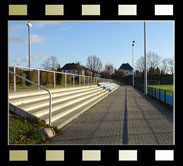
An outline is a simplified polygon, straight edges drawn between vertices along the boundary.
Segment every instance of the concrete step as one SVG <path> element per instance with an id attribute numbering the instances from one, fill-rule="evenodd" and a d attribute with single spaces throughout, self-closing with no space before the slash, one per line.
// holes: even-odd
<path id="1" fill-rule="evenodd" d="M 43 102 L 45 101 L 47 102 L 49 98 L 49 95 L 47 94 L 43 94 L 45 95 L 39 95 L 28 97 L 21 98 L 15 99 L 10 100 L 11 103 L 17 106 L 22 107 L 25 105 L 27 105 L 27 106 L 31 104 L 38 104 L 38 102 L 43 101 Z M 52 96 L 52 100 L 56 100 L 58 98 L 66 98 L 70 96 L 74 96 L 80 94 L 86 93 L 87 92 L 91 92 L 91 91 L 99 89 L 99 87 L 94 87 L 90 88 L 86 88 L 78 90 L 65 92 L 61 92 L 53 93 Z"/>
<path id="2" fill-rule="evenodd" d="M 72 100 L 74 100 L 78 98 L 81 98 L 87 96 L 87 94 L 92 94 L 98 91 L 101 91 L 101 89 L 94 89 L 94 90 L 87 92 L 83 93 L 79 93 L 76 95 L 72 95 L 72 94 L 66 97 L 61 97 L 53 98 L 52 100 L 52 104 L 60 103 L 61 102 L 65 101 L 72 102 Z M 25 104 L 18 107 L 28 112 L 33 110 L 41 108 L 47 106 L 48 108 L 49 104 L 49 100 L 48 99 L 46 100 L 41 100 L 31 103 Z"/>
<path id="3" fill-rule="evenodd" d="M 110 94 L 111 93 L 106 93 L 108 92 L 104 93 L 99 96 L 97 96 L 97 97 L 87 101 L 84 105 L 84 102 L 83 105 L 81 105 L 78 107 L 72 110 L 72 109 L 68 112 L 66 112 L 68 113 L 64 115 L 66 116 L 62 116 L 53 122 L 52 121 L 52 126 L 56 126 L 59 129 L 66 125 L 74 119 L 76 118 L 83 113 L 93 106 L 99 102 L 104 98 Z M 48 124 L 48 119 L 47 122 Z"/>
<path id="4" fill-rule="evenodd" d="M 19 98 L 34 96 L 39 95 L 48 94 L 48 92 L 44 90 L 34 90 L 36 89 L 32 90 L 23 91 L 20 91 L 9 93 L 9 100 L 10 100 L 14 99 Z M 51 93 L 65 92 L 78 90 L 85 89 L 89 88 L 98 87 L 97 85 L 92 85 L 90 86 L 80 86 L 76 87 L 62 88 L 54 88 L 50 89 Z"/>
<path id="5" fill-rule="evenodd" d="M 82 96 L 83 97 L 77 97 L 73 99 L 62 102 L 57 103 L 52 105 L 52 113 L 54 114 L 55 111 L 59 111 L 61 109 L 69 106 L 78 102 L 82 102 L 85 99 L 87 99 L 94 96 L 105 92 L 105 90 L 101 90 L 99 91 L 90 93 L 90 94 Z M 34 110 L 29 113 L 33 114 L 34 116 L 41 117 L 42 117 L 43 120 L 44 118 L 43 116 L 47 115 L 49 112 L 49 108 L 47 107 L 49 106 L 45 107 L 41 109 Z"/>
<path id="6" fill-rule="evenodd" d="M 62 127 L 78 116 L 92 106 L 107 96 L 111 93 L 110 89 L 105 88 L 101 86 L 93 85 L 89 86 L 85 86 L 65 88 L 56 88 L 50 89 L 52 94 L 52 115 L 51 117 L 52 121 L 52 125 L 57 127 L 60 128 Z M 12 108 L 12 111 L 16 112 L 25 117 L 27 116 L 32 117 L 39 118 L 45 121 L 48 125 L 49 121 L 49 96 L 47 92 L 43 90 L 30 90 L 28 91 L 23 91 L 15 93 L 10 93 L 9 95 L 10 111 Z"/>
<path id="7" fill-rule="evenodd" d="M 110 92 L 106 91 L 103 93 L 98 93 L 97 95 L 93 95 L 78 102 L 70 105 L 66 107 L 64 107 L 64 108 L 52 113 L 52 122 L 53 122 L 64 116 L 65 116 L 82 107 L 83 107 L 83 106 L 88 104 L 96 99 L 96 100 L 100 98 L 101 96 L 109 94 L 109 93 Z M 48 116 L 41 117 L 41 119 L 46 121 L 47 125 L 49 122 L 49 116 L 47 115 Z"/>

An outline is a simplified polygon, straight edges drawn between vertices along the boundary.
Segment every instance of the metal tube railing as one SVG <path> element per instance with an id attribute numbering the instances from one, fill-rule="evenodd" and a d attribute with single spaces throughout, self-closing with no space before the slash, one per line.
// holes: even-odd
<path id="1" fill-rule="evenodd" d="M 49 126 L 51 126 L 51 122 L 52 112 L 52 96 L 51 91 L 47 88 L 41 86 L 36 83 L 33 82 L 15 73 L 9 70 L 9 74 L 10 72 L 13 76 L 14 74 L 14 77 L 17 77 L 26 81 L 29 82 L 29 83 L 39 87 L 40 88 L 47 91 L 49 95 Z"/>
<path id="2" fill-rule="evenodd" d="M 54 74 L 53 87 L 56 88 L 56 73 L 60 74 L 64 74 L 65 76 L 65 87 L 67 87 L 67 75 L 71 75 L 74 79 L 74 76 L 84 77 L 84 87 L 86 84 L 89 85 L 91 84 L 91 86 L 93 81 L 95 85 L 98 81 L 97 81 L 98 79 L 105 82 L 107 81 L 111 82 L 111 80 L 102 78 L 99 79 L 98 77 L 87 76 L 78 74 L 67 73 L 65 72 L 52 71 L 43 69 L 39 69 L 30 67 L 29 69 L 29 67 L 19 66 L 14 66 L 14 73 L 16 73 L 16 68 L 18 68 L 30 70 L 37 70 L 38 72 L 38 85 L 40 85 L 40 73 L 41 71 L 45 72 L 49 72 Z M 14 75 L 14 93 L 16 90 L 16 78 Z M 74 81 L 73 83 L 73 87 L 75 83 L 75 80 L 72 81 Z M 40 89 L 39 86 L 38 88 Z"/>

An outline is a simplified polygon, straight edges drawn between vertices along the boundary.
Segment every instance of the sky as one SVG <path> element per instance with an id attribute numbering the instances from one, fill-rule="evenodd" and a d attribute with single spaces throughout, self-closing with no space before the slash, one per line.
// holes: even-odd
<path id="1" fill-rule="evenodd" d="M 67 63 L 79 63 L 86 66 L 88 56 L 95 55 L 101 60 L 103 67 L 107 64 L 113 64 L 114 68 L 118 69 L 122 63 L 127 63 L 132 64 L 132 41 L 135 40 L 134 55 L 134 61 L 136 62 L 138 58 L 144 55 L 144 21 L 32 21 L 31 33 L 32 39 L 31 49 L 32 59 L 31 66 L 35 68 L 42 68 L 42 65 L 46 59 L 52 56 L 55 56 L 62 68 Z M 174 21 L 146 21 L 147 37 L 147 52 L 151 51 L 157 54 L 162 58 L 174 58 Z M 27 21 L 9 21 L 9 32 L 8 36 L 9 40 L 9 66 L 13 65 L 28 66 L 28 29 L 26 25 Z"/>

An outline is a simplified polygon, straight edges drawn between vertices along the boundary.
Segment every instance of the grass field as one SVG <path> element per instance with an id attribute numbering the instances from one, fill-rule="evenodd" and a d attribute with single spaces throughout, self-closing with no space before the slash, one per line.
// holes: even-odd
<path id="1" fill-rule="evenodd" d="M 167 91 L 166 93 L 171 96 L 172 96 L 173 89 L 173 85 L 148 85 L 148 87 L 157 88 L 157 89 L 161 89 L 160 93 L 161 92 L 164 93 L 163 89 L 164 90 L 168 90 Z"/>
<path id="2" fill-rule="evenodd" d="M 173 91 L 173 85 L 148 85 L 148 87 L 156 88 L 159 89 L 163 89 Z"/>

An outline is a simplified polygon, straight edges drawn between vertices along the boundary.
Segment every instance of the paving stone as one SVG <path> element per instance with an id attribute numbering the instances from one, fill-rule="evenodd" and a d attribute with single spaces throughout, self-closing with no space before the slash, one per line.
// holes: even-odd
<path id="1" fill-rule="evenodd" d="M 106 98 L 98 103 L 94 106 L 64 127 L 61 130 L 57 137 L 56 137 L 49 142 L 49 144 L 81 144 L 102 145 L 111 144 L 115 145 L 128 144 L 146 145 L 173 144 L 173 111 L 168 109 L 157 101 L 147 96 L 130 86 L 122 86 Z"/>

